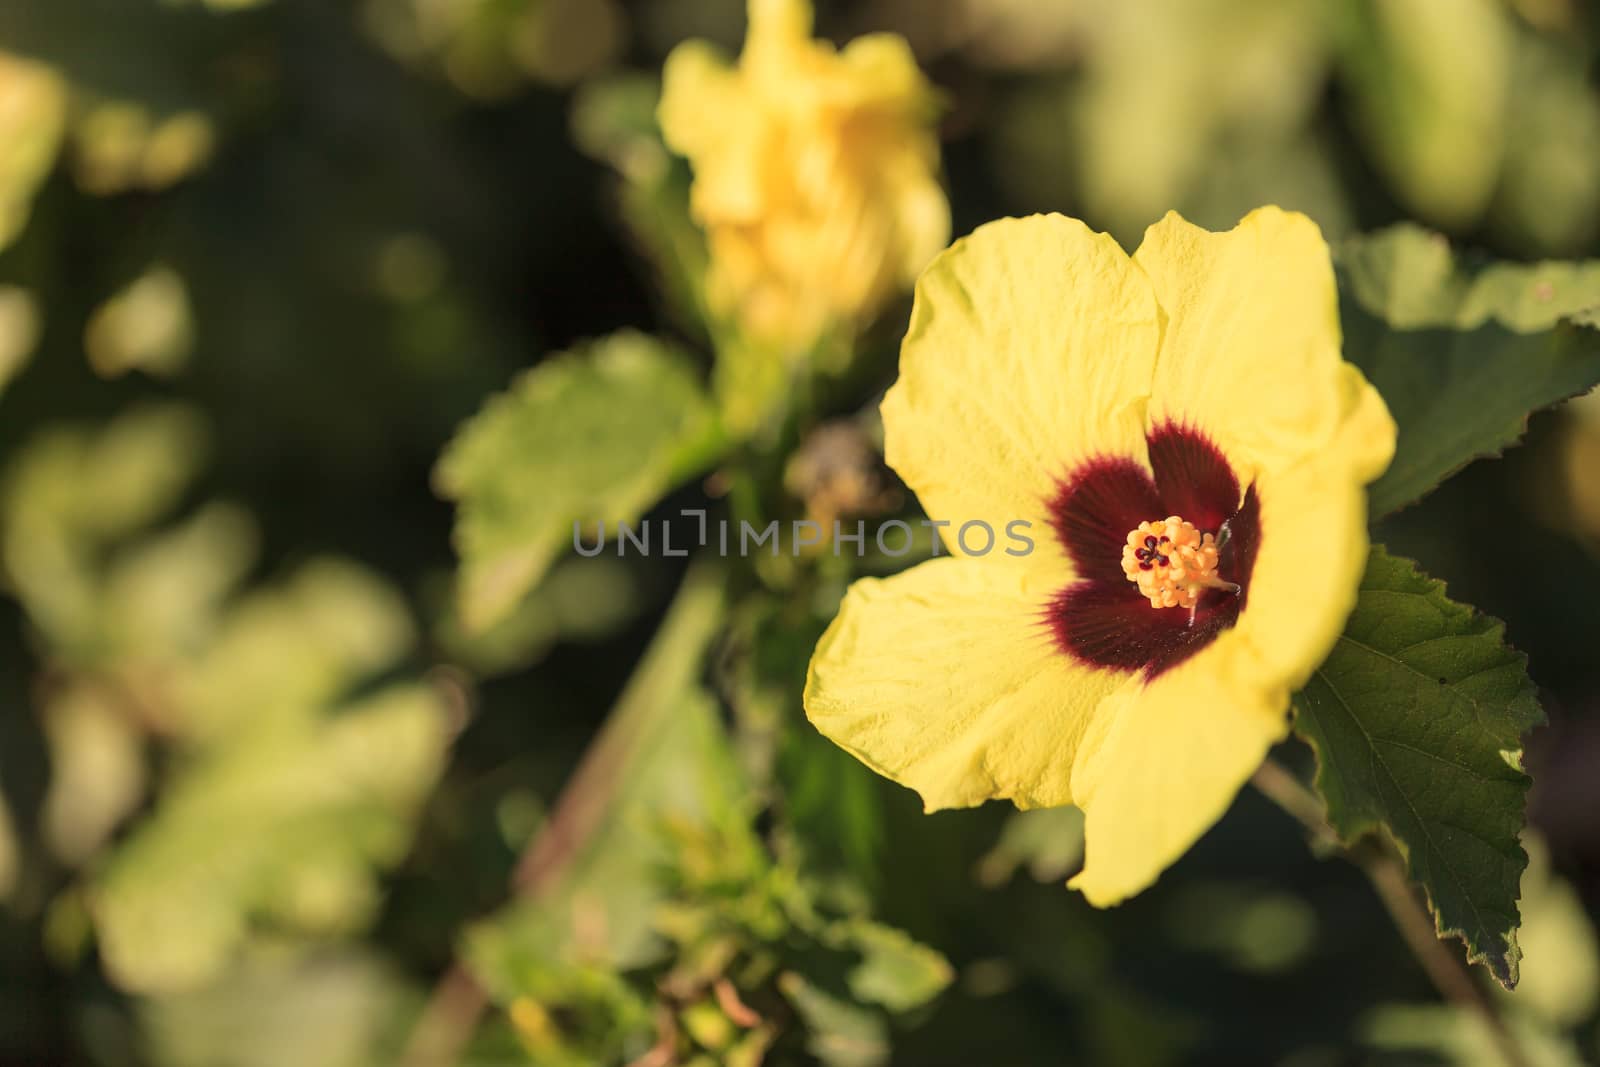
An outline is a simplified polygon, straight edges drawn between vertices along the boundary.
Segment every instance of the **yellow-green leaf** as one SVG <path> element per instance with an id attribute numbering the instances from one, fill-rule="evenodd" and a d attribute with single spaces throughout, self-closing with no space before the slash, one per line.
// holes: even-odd
<path id="1" fill-rule="evenodd" d="M 511 611 L 573 537 L 574 524 L 607 523 L 630 522 L 684 478 L 708 465 L 722 441 L 714 414 L 687 359 L 664 343 L 635 332 L 622 332 L 553 358 L 531 369 L 463 426 L 437 465 L 436 482 L 440 493 L 458 503 L 456 543 L 461 560 L 460 607 L 463 623 L 473 629 L 489 626 Z"/>

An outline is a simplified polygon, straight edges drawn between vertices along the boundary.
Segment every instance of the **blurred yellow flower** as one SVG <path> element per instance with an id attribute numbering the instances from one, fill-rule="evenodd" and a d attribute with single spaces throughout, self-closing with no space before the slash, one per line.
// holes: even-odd
<path id="1" fill-rule="evenodd" d="M 920 791 L 929 811 L 1007 797 L 1023 808 L 1075 804 L 1085 812 L 1086 862 L 1072 883 L 1097 905 L 1110 905 L 1145 888 L 1217 820 L 1287 726 L 1289 696 L 1327 655 L 1353 606 L 1367 551 L 1365 485 L 1388 466 L 1396 429 L 1380 396 L 1343 357 L 1329 249 L 1307 217 L 1265 207 L 1226 233 L 1208 233 L 1169 213 L 1131 258 L 1110 238 L 1062 216 L 997 221 L 951 247 L 921 277 L 897 383 L 882 403 L 887 459 L 944 529 L 952 553 L 888 579 L 855 582 L 814 654 L 804 700 L 819 730 L 881 773 Z M 1035 549 L 1008 555 L 967 523 L 1003 530 L 1016 521 L 1030 522 Z"/>
<path id="2" fill-rule="evenodd" d="M 749 0 L 749 35 L 736 67 L 702 41 L 681 44 L 667 60 L 659 119 L 668 145 L 689 159 L 694 170 L 690 212 L 707 234 L 711 254 L 705 295 L 713 314 L 732 321 L 753 341 L 801 353 L 834 328 L 852 329 L 910 284 L 949 238 L 949 207 L 938 180 L 937 99 L 903 39 L 887 33 L 861 37 L 841 51 L 811 38 L 812 12 L 806 0 Z"/>
<path id="3" fill-rule="evenodd" d="M 47 66 L 0 51 L 0 247 L 9 242 L 25 224 L 33 193 L 54 164 L 66 118 L 66 87 L 60 78 Z"/>

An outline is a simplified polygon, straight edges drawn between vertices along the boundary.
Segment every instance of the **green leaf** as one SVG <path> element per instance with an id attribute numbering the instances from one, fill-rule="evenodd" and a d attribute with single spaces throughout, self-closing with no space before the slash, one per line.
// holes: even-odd
<path id="1" fill-rule="evenodd" d="M 159 659 L 163 684 L 162 723 L 174 743 L 170 769 L 153 809 L 109 855 L 87 890 L 106 971 L 126 990 L 152 994 L 187 993 L 223 974 L 259 932 L 290 936 L 343 934 L 368 922 L 379 902 L 374 870 L 397 862 L 408 849 L 415 812 L 442 769 L 451 734 L 448 708 L 436 689 L 400 681 L 371 692 L 369 682 L 385 675 L 412 649 L 413 637 L 404 602 L 383 582 L 355 565 L 322 558 L 308 562 L 288 581 L 241 598 L 199 649 L 168 648 Z"/>
<path id="2" fill-rule="evenodd" d="M 976 873 L 980 884 L 992 889 L 1010 882 L 1018 869 L 1025 866 L 1033 879 L 1041 883 L 1066 881 L 1074 871 L 1081 868 L 1084 852 L 1084 832 L 1083 813 L 1079 808 L 1069 806 L 1018 811 L 1008 815 L 997 843 L 980 861 Z"/>
<path id="3" fill-rule="evenodd" d="M 491 625 L 510 612 L 572 538 L 574 524 L 631 522 L 684 478 L 706 466 L 720 449 L 722 434 L 688 360 L 663 343 L 635 332 L 621 332 L 535 366 L 464 425 L 439 462 L 435 478 L 441 494 L 459 503 L 455 539 L 462 562 L 459 596 L 463 623 L 474 630 Z"/>
<path id="4" fill-rule="evenodd" d="M 136 1010 L 154 1062 L 166 1067 L 279 1067 L 284 1064 L 303 1064 L 321 1067 L 363 1067 L 398 1056 L 398 1043 L 417 1010 L 413 996 L 401 983 L 400 977 L 374 956 L 353 951 L 320 953 L 303 958 L 265 953 L 242 961 L 214 984 L 192 992 L 140 1001 Z"/>
<path id="5" fill-rule="evenodd" d="M 906 1012 L 923 1005 L 943 991 L 954 978 L 954 972 L 945 957 L 935 950 L 914 940 L 901 930 L 864 919 L 847 921 L 847 938 L 862 954 L 862 962 L 847 975 L 851 994 L 859 1001 L 879 1004 L 893 1012 Z"/>
<path id="6" fill-rule="evenodd" d="M 1588 47 L 1568 35 L 1520 34 L 1513 66 L 1512 96 L 1517 102 L 1517 119 L 1508 131 L 1507 149 L 1493 207 L 1492 221 L 1497 238 L 1515 246 L 1558 255 L 1591 246 L 1600 216 L 1593 191 L 1600 182 L 1600 98 L 1590 88 Z"/>
<path id="7" fill-rule="evenodd" d="M 1375 546 L 1362 581 L 1358 603 L 1332 653 L 1295 700 L 1295 730 L 1318 752 L 1316 785 L 1327 805 L 1330 823 L 1347 844 L 1369 832 L 1386 831 L 1405 856 L 1409 875 L 1426 889 L 1440 936 L 1456 935 L 1466 943 L 1469 962 L 1483 962 L 1508 989 L 1518 981 L 1519 883 L 1528 859 L 1519 841 L 1530 780 L 1520 767 L 1522 735 L 1543 719 L 1522 655 L 1502 644 L 1502 623 L 1447 599 L 1441 584 Z"/>
<path id="8" fill-rule="evenodd" d="M 1416 214 L 1441 224 L 1462 225 L 1481 216 L 1495 190 L 1507 137 L 1513 34 L 1512 17 L 1497 0 L 1356 0 L 1335 7 L 1342 32 L 1342 71 L 1355 126 L 1397 194 Z"/>
<path id="9" fill-rule="evenodd" d="M 0 393 L 25 366 L 31 357 L 41 329 L 41 317 L 37 299 L 27 290 L 14 285 L 0 285 Z"/>
<path id="10" fill-rule="evenodd" d="M 1375 518 L 1414 502 L 1473 459 L 1497 454 L 1521 438 L 1529 413 L 1600 385 L 1600 334 L 1584 311 L 1600 306 L 1600 262 L 1551 262 L 1521 266 L 1470 261 L 1453 255 L 1443 238 L 1416 227 L 1402 226 L 1345 243 L 1338 254 L 1346 358 L 1360 367 L 1384 398 L 1400 429 L 1395 460 L 1370 491 L 1370 511 Z"/>
<path id="11" fill-rule="evenodd" d="M 191 487 L 205 456 L 208 438 L 204 421 L 194 410 L 178 405 L 134 406 L 102 426 L 74 425 L 52 427 L 33 436 L 8 466 L 0 499 L 4 568 L 35 625 L 58 649 L 77 661 L 105 652 L 103 585 L 107 549 L 167 515 Z"/>
<path id="12" fill-rule="evenodd" d="M 886 1022 L 878 1013 L 831 995 L 794 972 L 784 972 L 778 979 L 779 988 L 795 1009 L 809 1032 L 807 1049 L 827 1067 L 875 1067 L 888 1061 L 890 1053 Z"/>
<path id="13" fill-rule="evenodd" d="M 1554 871 L 1549 848 L 1537 833 L 1530 833 L 1523 841 L 1530 855 L 1530 866 L 1523 880 L 1523 924 L 1518 937 L 1528 950 L 1516 998 L 1520 1009 L 1563 1027 L 1580 1027 L 1600 1006 L 1600 944 L 1595 925 L 1575 885 Z"/>
<path id="14" fill-rule="evenodd" d="M 378 902 L 371 867 L 395 864 L 408 848 L 413 813 L 441 770 L 448 737 L 446 712 L 435 694 L 420 685 L 387 689 L 318 723 L 292 720 L 233 739 L 184 768 L 152 815 L 116 853 L 92 892 L 92 907 L 106 969 L 123 988 L 146 994 L 195 989 L 222 973 L 254 928 L 326 935 L 360 927 L 372 916 Z"/>
<path id="15" fill-rule="evenodd" d="M 1572 261 L 1553 260 L 1530 264 L 1500 262 L 1453 251 L 1445 237 L 1415 225 L 1403 224 L 1342 242 L 1337 255 L 1342 290 L 1392 331 L 1444 327 L 1469 332 L 1492 322 L 1518 333 L 1539 333 L 1580 312 L 1600 307 L 1600 260 Z"/>

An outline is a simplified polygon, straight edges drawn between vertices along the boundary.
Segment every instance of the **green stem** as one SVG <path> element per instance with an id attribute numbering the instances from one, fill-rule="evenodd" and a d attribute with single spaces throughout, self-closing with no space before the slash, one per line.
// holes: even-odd
<path id="1" fill-rule="evenodd" d="M 675 706 L 661 695 L 683 692 L 700 668 L 704 656 L 720 627 L 725 613 L 725 573 L 720 565 L 703 556 L 695 560 L 653 642 L 563 790 L 553 814 L 524 848 L 512 876 L 512 891 L 515 896 L 536 899 L 551 892 L 586 847 L 610 810 L 618 785 L 629 778 L 634 760 L 651 745 L 653 732 L 669 721 Z M 399 1062 L 402 1067 L 454 1067 L 488 1007 L 486 993 L 458 960 L 437 983 L 411 1032 Z"/>
<path id="2" fill-rule="evenodd" d="M 1435 925 L 1406 876 L 1402 863 L 1394 851 L 1369 838 L 1345 848 L 1327 821 L 1321 799 L 1278 762 L 1268 758 L 1251 778 L 1256 789 L 1304 826 L 1318 852 L 1338 852 L 1363 870 L 1415 959 L 1443 998 L 1461 1009 L 1473 1013 L 1484 1023 L 1508 1067 L 1530 1067 L 1530 1062 L 1495 1005 L 1464 964 L 1436 934 Z"/>

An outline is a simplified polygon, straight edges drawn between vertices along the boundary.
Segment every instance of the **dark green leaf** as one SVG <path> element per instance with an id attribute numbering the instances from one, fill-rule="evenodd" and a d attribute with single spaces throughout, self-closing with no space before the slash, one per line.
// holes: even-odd
<path id="1" fill-rule="evenodd" d="M 1503 624 L 1446 598 L 1443 585 L 1376 546 L 1371 555 L 1355 609 L 1333 652 L 1295 700 L 1297 732 L 1315 748 L 1318 758 L 1316 785 L 1327 805 L 1330 822 L 1347 844 L 1370 832 L 1385 830 L 1405 854 L 1409 875 L 1426 889 L 1440 936 L 1456 935 L 1466 943 L 1469 961 L 1485 963 L 1504 986 L 1515 986 L 1521 953 L 1517 943 L 1519 882 L 1528 858 L 1519 842 L 1529 779 L 1520 766 L 1523 733 L 1543 720 L 1522 655 L 1502 644 Z"/>
<path id="2" fill-rule="evenodd" d="M 1600 306 L 1600 263 L 1551 262 L 1532 265 L 1473 263 L 1454 256 L 1443 238 L 1415 227 L 1403 226 L 1345 243 L 1339 254 L 1341 305 L 1347 358 L 1360 367 L 1382 394 L 1399 427 L 1395 461 L 1371 489 L 1371 514 L 1377 518 L 1415 501 L 1473 459 L 1497 454 L 1521 437 L 1529 414 L 1600 384 L 1600 335 L 1582 311 Z"/>
<path id="3" fill-rule="evenodd" d="M 464 425 L 441 459 L 436 474 L 439 491 L 459 504 L 455 539 L 461 559 L 460 606 L 463 623 L 473 630 L 493 624 L 510 612 L 572 538 L 574 523 L 606 523 L 614 541 L 616 523 L 634 520 L 676 484 L 711 461 L 722 442 L 715 418 L 688 361 L 663 343 L 635 332 L 622 332 L 535 366 Z"/>

